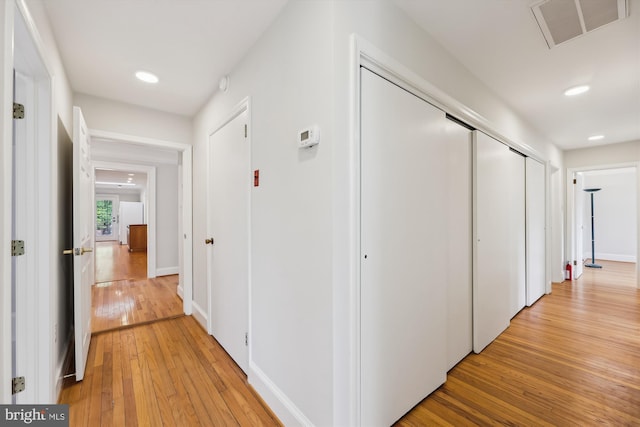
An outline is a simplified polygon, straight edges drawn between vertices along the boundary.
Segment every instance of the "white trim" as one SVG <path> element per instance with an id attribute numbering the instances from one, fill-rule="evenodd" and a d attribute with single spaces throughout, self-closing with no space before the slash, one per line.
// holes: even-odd
<path id="1" fill-rule="evenodd" d="M 208 317 L 206 312 L 194 301 L 193 300 L 192 306 L 193 310 L 192 315 L 204 329 L 206 329 L 208 325 Z"/>
<path id="2" fill-rule="evenodd" d="M 190 315 L 193 311 L 193 226 L 192 207 L 193 196 L 192 192 L 193 186 L 192 176 L 193 158 L 193 149 L 191 145 L 183 143 L 123 134 L 107 131 L 91 129 L 89 131 L 92 138 L 96 138 L 116 141 L 121 142 L 128 142 L 164 148 L 174 149 L 182 154 L 182 180 L 183 188 L 182 195 L 183 199 L 182 203 L 183 261 L 183 277 L 181 277 L 184 292 L 183 299 L 183 309 L 185 314 Z"/>
<path id="3" fill-rule="evenodd" d="M 11 239 L 12 173 L 12 151 L 13 123 L 12 116 L 13 88 L 13 42 L 15 7 L 15 3 L 11 1 L 5 1 L 0 7 L 0 42 L 1 46 L 0 93 L 1 98 L 0 109 L 0 142 L 1 146 L 0 163 L 0 196 L 2 200 L 0 234 L 2 242 L 7 242 Z M 6 244 L 0 244 L 0 334 L 1 338 L 0 343 L 0 403 L 5 404 L 10 404 L 12 400 L 10 383 L 12 375 L 12 322 L 11 261 L 10 246 Z"/>
<path id="4" fill-rule="evenodd" d="M 192 147 L 189 144 L 171 141 L 153 138 L 144 137 L 132 135 L 128 135 L 114 132 L 95 129 L 89 129 L 89 132 L 92 139 L 94 138 L 104 140 L 111 140 L 116 142 L 133 143 L 177 150 L 178 151 L 183 151 Z"/>
<path id="5" fill-rule="evenodd" d="M 286 426 L 299 426 L 312 427 L 313 424 L 304 414 L 270 378 L 254 363 L 250 361 L 249 368 L 249 382 L 267 404 L 279 417 L 282 424 Z"/>
<path id="6" fill-rule="evenodd" d="M 175 266 L 173 267 L 156 268 L 156 277 L 172 275 L 178 275 L 180 270 L 179 266 Z"/>
<path id="7" fill-rule="evenodd" d="M 25 261 L 28 269 L 27 283 L 20 283 L 21 292 L 15 298 L 24 299 L 23 291 L 28 292 L 29 304 L 25 309 L 24 301 L 17 301 L 16 314 L 19 327 L 18 337 L 29 340 L 27 344 L 29 354 L 25 357 L 22 352 L 18 353 L 27 372 L 31 375 L 31 392 L 15 396 L 18 403 L 47 403 L 56 399 L 56 374 L 57 343 L 54 339 L 54 330 L 57 326 L 58 319 L 52 317 L 52 313 L 57 313 L 56 299 L 51 297 L 51 279 L 57 284 L 57 264 L 60 254 L 57 249 L 57 240 L 53 238 L 58 229 L 52 225 L 52 215 L 36 215 L 37 212 L 50 212 L 54 206 L 53 201 L 57 195 L 57 184 L 52 173 L 56 166 L 57 152 L 53 151 L 53 138 L 57 133 L 57 120 L 54 110 L 52 73 L 47 61 L 44 45 L 23 0 L 16 0 L 12 15 L 12 24 L 6 29 L 12 33 L 14 47 L 13 58 L 3 61 L 4 73 L 17 69 L 25 76 L 30 88 L 27 103 L 32 107 L 27 120 L 27 148 L 24 168 L 15 176 L 18 182 L 25 181 L 30 194 L 19 194 L 25 199 L 28 212 L 20 214 L 21 220 L 30 230 L 22 232 L 31 247 L 26 247 L 28 257 Z M 6 101 L 10 101 L 9 94 L 5 93 Z M 11 144 L 12 136 L 5 141 Z M 6 114 L 6 118 L 11 119 L 11 114 Z M 11 202 L 6 206 L 11 210 Z M 6 283 L 11 287 L 11 280 Z"/>
<path id="8" fill-rule="evenodd" d="M 180 298 L 183 299 L 184 299 L 184 292 L 183 287 L 182 285 L 178 285 L 177 289 L 177 293 Z"/>
<path id="9" fill-rule="evenodd" d="M 157 233 L 156 220 L 157 213 L 156 200 L 156 167 L 145 165 L 116 162 L 92 161 L 92 166 L 95 174 L 95 170 L 107 168 L 121 171 L 145 173 L 147 175 L 147 179 L 144 204 L 145 208 L 145 216 L 147 219 L 147 278 L 153 278 L 157 275 L 156 268 L 157 256 L 156 237 Z M 95 203 L 92 207 L 92 214 L 95 219 Z"/>
<path id="10" fill-rule="evenodd" d="M 573 177 L 575 173 L 602 170 L 626 168 L 635 168 L 637 180 L 636 186 L 637 200 L 640 201 L 640 162 L 624 162 L 626 163 L 609 164 L 568 168 L 566 170 L 566 215 L 565 219 L 566 233 L 566 245 L 565 252 L 570 261 L 577 259 L 577 255 L 583 251 L 576 247 L 575 216 L 575 197 L 573 183 Z M 636 237 L 637 253 L 640 257 L 640 215 L 637 215 L 637 235 Z M 640 289 L 640 263 L 636 263 L 636 279 L 637 277 L 636 287 Z"/>
<path id="11" fill-rule="evenodd" d="M 619 262 L 635 263 L 638 257 L 631 255 L 620 254 L 606 253 L 596 252 L 595 257 L 596 255 L 596 260 L 603 260 Z M 589 252 L 583 254 L 583 260 L 591 260 L 592 254 L 589 250 Z"/>

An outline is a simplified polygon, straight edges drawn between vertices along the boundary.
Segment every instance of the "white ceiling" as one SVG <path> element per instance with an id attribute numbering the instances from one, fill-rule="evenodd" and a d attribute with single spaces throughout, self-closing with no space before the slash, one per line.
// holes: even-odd
<path id="1" fill-rule="evenodd" d="M 549 50 L 530 9 L 533 0 L 394 0 L 400 7 L 449 51 L 473 73 L 541 133 L 564 150 L 596 144 L 587 141 L 587 137 L 598 134 L 605 135 L 605 139 L 598 141 L 599 145 L 640 139 L 640 0 L 629 0 L 630 16 Z M 565 89 L 580 84 L 587 84 L 592 87 L 588 93 L 571 99 L 562 95 Z"/>
<path id="2" fill-rule="evenodd" d="M 529 8 L 531 0 L 393 0 L 481 80 L 543 135 L 565 150 L 590 145 L 585 139 L 592 134 L 605 134 L 600 144 L 640 140 L 640 0 L 629 0 L 631 17 L 551 49 L 547 47 Z M 286 0 L 50 0 L 44 2 L 71 85 L 75 91 L 189 116 L 193 116 L 214 92 L 221 77 L 230 71 L 276 17 Z M 154 87 L 137 82 L 132 74 L 141 68 L 159 75 L 160 83 Z M 585 83 L 592 86 L 591 92 L 576 98 L 565 98 L 562 93 L 567 87 Z"/>
<path id="3" fill-rule="evenodd" d="M 74 91 L 192 117 L 217 89 L 220 78 L 231 71 L 236 64 L 276 17 L 287 0 L 40 0 L 44 3 L 69 80 Z M 141 83 L 133 75 L 138 70 L 151 71 L 161 80 L 157 86 Z"/>

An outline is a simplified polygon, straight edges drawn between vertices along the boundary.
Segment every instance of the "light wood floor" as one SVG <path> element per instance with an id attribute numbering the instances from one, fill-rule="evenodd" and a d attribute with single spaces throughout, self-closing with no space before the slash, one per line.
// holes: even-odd
<path id="1" fill-rule="evenodd" d="M 116 242 L 96 242 L 96 284 L 92 288 L 92 333 L 178 316 L 183 314 L 183 307 L 182 300 L 177 296 L 178 276 L 176 275 L 147 279 L 146 253 L 142 252 L 129 253 L 126 245 L 120 245 Z"/>
<path id="2" fill-rule="evenodd" d="M 479 355 L 470 355 L 448 373 L 448 381 L 398 422 L 398 426 L 451 426 L 486 425 L 543 426 L 640 425 L 640 291 L 634 287 L 635 273 L 631 266 L 621 263 L 605 263 L 604 270 L 588 270 L 579 281 L 554 284 L 552 293 L 518 314 L 511 322 L 511 326 Z M 182 426 L 238 425 L 243 426 L 280 425 L 247 384 L 244 375 L 215 341 L 189 316 L 97 335 L 92 341 L 85 381 L 65 386 L 59 403 L 70 403 L 71 426 L 177 425 Z"/>
<path id="3" fill-rule="evenodd" d="M 78 383 L 71 380 L 64 386 L 59 402 L 70 405 L 70 427 L 107 426 L 186 426 L 280 426 L 279 422 L 264 405 L 247 383 L 246 377 L 214 339 L 206 334 L 191 316 L 187 316 L 100 334 L 92 338 L 84 380 Z"/>
<path id="4" fill-rule="evenodd" d="M 476 425 L 567 426 L 591 426 L 595 425 L 640 426 L 640 291 L 635 286 L 635 264 L 602 262 L 603 270 L 586 269 L 579 281 L 554 284 L 552 294 L 545 296 L 530 308 L 523 309 L 511 322 L 511 326 L 479 355 L 469 355 L 449 372 L 447 382 L 398 422 L 398 426 Z"/>

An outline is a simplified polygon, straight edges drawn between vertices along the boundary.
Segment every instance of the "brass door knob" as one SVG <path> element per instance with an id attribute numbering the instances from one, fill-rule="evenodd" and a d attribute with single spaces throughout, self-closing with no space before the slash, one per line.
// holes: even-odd
<path id="1" fill-rule="evenodd" d="M 205 244 L 209 244 L 213 245 L 214 243 L 214 239 L 212 238 L 208 238 L 205 240 Z"/>

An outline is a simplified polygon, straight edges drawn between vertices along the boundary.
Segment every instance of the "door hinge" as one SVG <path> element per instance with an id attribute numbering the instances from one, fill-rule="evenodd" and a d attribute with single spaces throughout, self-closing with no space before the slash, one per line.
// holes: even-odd
<path id="1" fill-rule="evenodd" d="M 25 254 L 25 250 L 24 241 L 22 240 L 12 240 L 11 243 L 11 256 L 20 256 Z"/>
<path id="2" fill-rule="evenodd" d="M 25 390 L 25 377 L 23 376 L 19 376 L 21 377 L 16 377 L 12 379 L 12 394 L 16 394 L 21 392 Z"/>
<path id="3" fill-rule="evenodd" d="M 17 103 L 13 102 L 13 118 L 16 119 L 24 119 L 25 114 L 24 105 Z"/>
<path id="4" fill-rule="evenodd" d="M 574 177 L 573 182 L 574 185 L 577 184 L 577 178 L 576 180 Z"/>
<path id="5" fill-rule="evenodd" d="M 245 333 L 245 346 L 248 346 L 248 333 Z"/>
<path id="6" fill-rule="evenodd" d="M 246 123 L 244 126 L 244 137 L 247 138 L 248 134 L 248 127 Z"/>
<path id="7" fill-rule="evenodd" d="M 574 267 L 575 266 L 577 266 L 577 262 L 575 259 L 573 262 Z"/>

